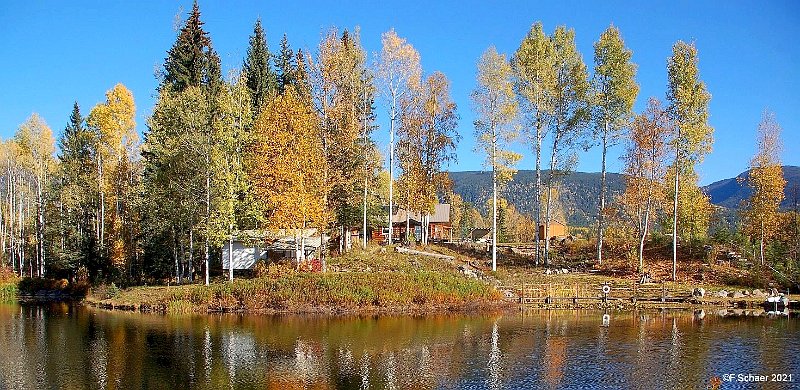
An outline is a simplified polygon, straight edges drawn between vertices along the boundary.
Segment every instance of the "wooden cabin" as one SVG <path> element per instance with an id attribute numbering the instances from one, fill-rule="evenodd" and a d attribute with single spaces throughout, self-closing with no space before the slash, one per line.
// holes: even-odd
<path id="1" fill-rule="evenodd" d="M 392 225 L 392 237 L 394 241 L 402 240 L 406 235 L 408 227 L 408 233 L 414 236 L 416 240 L 421 240 L 423 225 L 421 213 L 410 212 L 402 208 L 393 208 Z M 450 204 L 437 204 L 434 208 L 434 212 L 428 216 L 427 221 L 428 236 L 430 241 L 445 241 L 452 240 L 452 230 L 450 210 Z M 373 229 L 372 240 L 386 242 L 388 239 L 388 228 L 384 226 Z M 388 206 L 386 210 L 388 214 Z"/>

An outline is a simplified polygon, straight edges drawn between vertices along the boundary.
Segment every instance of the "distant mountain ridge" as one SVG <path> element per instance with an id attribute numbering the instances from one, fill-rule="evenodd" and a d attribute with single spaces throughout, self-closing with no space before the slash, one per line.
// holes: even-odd
<path id="1" fill-rule="evenodd" d="M 747 185 L 746 181 L 749 176 L 750 171 L 748 170 L 733 178 L 724 179 L 710 184 L 702 188 L 709 195 L 713 204 L 729 208 L 739 208 L 742 203 L 751 196 L 752 192 L 751 188 Z M 781 205 L 781 209 L 789 209 L 794 207 L 795 197 L 800 204 L 800 167 L 796 166 L 783 166 L 783 176 L 787 183 L 784 192 L 784 199 Z"/>
<path id="2" fill-rule="evenodd" d="M 600 183 L 600 173 L 574 172 L 561 178 L 561 189 L 560 198 L 570 226 L 588 226 L 593 223 L 597 212 Z M 449 172 L 450 177 L 453 182 L 453 190 L 462 197 L 464 201 L 471 203 L 484 212 L 485 206 L 491 197 L 491 172 L 471 171 Z M 718 181 L 703 187 L 703 191 L 708 194 L 713 204 L 736 210 L 752 193 L 745 181 L 749 174 L 749 170 L 735 177 Z M 520 170 L 515 174 L 513 179 L 500 194 L 516 207 L 522 213 L 533 215 L 535 211 L 534 190 L 535 170 Z M 800 166 L 784 166 L 783 171 L 786 181 L 785 198 L 781 205 L 782 209 L 791 209 L 794 205 L 795 197 L 800 204 Z M 612 200 L 625 190 L 625 176 L 617 173 L 607 173 L 608 199 Z M 542 174 L 543 181 L 549 175 L 549 171 L 543 169 Z"/>
<path id="3" fill-rule="evenodd" d="M 594 219 L 597 213 L 600 184 L 600 173 L 573 172 L 560 178 L 560 199 L 567 218 L 567 224 L 573 226 L 588 226 Z M 460 195 L 464 201 L 471 203 L 481 210 L 485 211 L 485 206 L 491 197 L 491 172 L 471 171 L 449 172 L 454 192 Z M 534 215 L 536 204 L 534 195 L 535 179 L 535 170 L 520 170 L 514 175 L 513 179 L 499 195 L 511 202 L 519 212 L 530 215 Z M 624 176 L 616 173 L 607 173 L 608 195 L 610 199 L 624 191 Z M 549 170 L 542 170 L 543 185 L 549 174 Z"/>

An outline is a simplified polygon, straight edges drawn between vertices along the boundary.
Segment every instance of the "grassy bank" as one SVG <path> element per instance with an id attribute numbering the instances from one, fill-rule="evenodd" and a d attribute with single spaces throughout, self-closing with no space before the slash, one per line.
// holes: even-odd
<path id="1" fill-rule="evenodd" d="M 100 306 L 122 309 L 176 313 L 199 313 L 229 311 L 264 312 L 330 312 L 376 311 L 383 312 L 418 312 L 436 310 L 461 310 L 467 308 L 494 306 L 501 304 L 501 295 L 491 286 L 481 281 L 460 275 L 452 264 L 440 260 L 403 255 L 376 248 L 370 251 L 357 251 L 334 259 L 329 267 L 335 271 L 324 273 L 297 273 L 286 267 L 271 266 L 263 275 L 255 278 L 213 283 L 209 286 L 195 285 L 164 287 L 137 287 L 108 293 L 105 289 L 99 289 L 88 298 L 89 302 Z"/>
<path id="2" fill-rule="evenodd" d="M 17 288 L 17 284 L 13 282 L 5 282 L 0 284 L 0 302 L 5 302 L 16 301 L 17 294 L 18 290 Z"/>

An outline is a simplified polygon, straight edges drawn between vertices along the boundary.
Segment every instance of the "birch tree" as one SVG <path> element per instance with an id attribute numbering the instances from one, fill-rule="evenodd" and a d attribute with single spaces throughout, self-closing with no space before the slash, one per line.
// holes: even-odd
<path id="1" fill-rule="evenodd" d="M 377 79 L 379 83 L 379 89 L 388 107 L 390 124 L 389 161 L 389 212 L 387 220 L 389 229 L 388 236 L 389 244 L 392 244 L 392 217 L 393 213 L 394 149 L 395 126 L 398 119 L 398 106 L 399 100 L 405 98 L 411 89 L 419 83 L 421 77 L 420 58 L 418 52 L 392 29 L 382 35 L 382 49 L 379 55 L 376 66 Z"/>
<path id="2" fill-rule="evenodd" d="M 322 148 L 319 136 L 319 121 L 310 105 L 299 97 L 294 90 L 287 88 L 285 92 L 270 102 L 259 117 L 254 128 L 254 140 L 247 154 L 246 165 L 256 192 L 265 205 L 266 216 L 269 226 L 294 232 L 298 248 L 296 259 L 298 268 L 304 259 L 303 231 L 309 227 L 323 228 L 327 223 L 328 218 L 323 202 L 327 189 L 320 173 L 325 167 L 326 162 L 322 153 Z"/>
<path id="3" fill-rule="evenodd" d="M 598 232 L 597 253 L 598 263 L 602 264 L 604 229 L 604 212 L 606 205 L 606 160 L 608 148 L 618 142 L 624 130 L 628 125 L 632 114 L 632 108 L 637 95 L 639 88 L 635 81 L 636 65 L 631 62 L 632 52 L 626 48 L 618 29 L 612 25 L 601 34 L 600 38 L 594 45 L 594 56 L 595 68 L 593 82 L 593 108 L 594 132 L 595 138 L 599 138 L 602 153 L 601 166 L 601 178 L 597 221 L 598 225 Z"/>
<path id="4" fill-rule="evenodd" d="M 398 154 L 406 195 L 406 209 L 420 214 L 423 226 L 421 239 L 424 245 L 428 243 L 428 220 L 438 201 L 438 193 L 444 193 L 449 184 L 449 178 L 444 170 L 447 164 L 456 159 L 455 148 L 460 137 L 456 130 L 458 120 L 457 107 L 450 97 L 450 82 L 442 72 L 434 72 L 407 97 L 401 103 L 402 117 L 398 131 Z"/>
<path id="5" fill-rule="evenodd" d="M 659 100 L 651 97 L 645 112 L 635 118 L 631 127 L 628 144 L 623 158 L 625 165 L 624 169 L 626 186 L 625 191 L 622 196 L 623 207 L 634 220 L 638 236 L 638 271 L 642 273 L 644 265 L 643 258 L 644 245 L 655 214 L 661 207 L 664 190 L 664 177 L 666 169 L 667 145 L 672 132 L 671 123 Z"/>
<path id="6" fill-rule="evenodd" d="M 312 64 L 312 86 L 315 105 L 321 119 L 320 136 L 328 169 L 323 173 L 330 189 L 329 196 L 325 199 L 326 207 L 333 211 L 336 223 L 340 228 L 340 252 L 347 249 L 345 230 L 362 220 L 363 204 L 367 198 L 359 195 L 369 190 L 368 183 L 377 183 L 375 166 L 373 150 L 375 146 L 370 136 L 374 128 L 369 123 L 374 116 L 372 98 L 374 91 L 373 78 L 366 67 L 366 55 L 361 45 L 358 29 L 353 34 L 345 30 L 340 34 L 337 29 L 331 29 L 325 36 L 319 46 L 317 58 Z"/>
<path id="7" fill-rule="evenodd" d="M 584 132 L 590 118 L 588 99 L 589 86 L 587 70 L 582 58 L 575 45 L 574 36 L 574 31 L 563 26 L 558 26 L 555 31 L 552 39 L 555 50 L 555 59 L 556 81 L 553 96 L 553 117 L 550 123 L 550 166 L 547 182 L 547 187 L 545 207 L 545 264 L 549 264 L 550 236 L 549 226 L 552 219 L 551 208 L 554 202 L 555 193 L 561 176 L 572 170 L 577 162 L 577 155 L 576 151 L 585 137 Z"/>
<path id="8" fill-rule="evenodd" d="M 780 225 L 778 211 L 780 204 L 783 200 L 786 181 L 783 176 L 780 155 L 782 148 L 780 137 L 781 128 L 772 112 L 764 111 L 757 132 L 757 151 L 750 162 L 750 169 L 747 181 L 748 186 L 752 189 L 752 194 L 746 203 L 745 220 L 747 224 L 747 231 L 759 240 L 759 254 L 761 265 L 765 264 L 764 252 L 765 242 L 775 236 Z"/>
<path id="9" fill-rule="evenodd" d="M 478 62 L 477 81 L 476 89 L 472 93 L 473 106 L 478 118 L 474 122 L 477 146 L 486 156 L 483 166 L 492 168 L 492 184 L 493 188 L 492 203 L 492 270 L 496 272 L 497 254 L 497 218 L 498 186 L 511 179 L 515 172 L 514 165 L 522 158 L 520 154 L 507 150 L 508 144 L 518 136 L 518 129 L 514 125 L 518 110 L 518 104 L 513 90 L 512 69 L 505 56 L 497 52 L 494 45 L 485 51 Z"/>
<path id="10" fill-rule="evenodd" d="M 41 277 L 45 276 L 47 260 L 44 240 L 45 222 L 45 211 L 46 187 L 54 168 L 54 160 L 55 142 L 50 128 L 38 114 L 34 113 L 19 128 L 12 140 L 15 145 L 18 162 L 24 180 L 28 182 L 28 187 L 32 193 L 32 199 L 27 199 L 27 208 L 32 202 L 35 212 L 34 229 L 35 257 L 29 265 L 31 274 Z M 21 216 L 18 224 L 22 225 L 24 220 Z"/>
<path id="11" fill-rule="evenodd" d="M 135 129 L 135 102 L 132 94 L 123 84 L 117 84 L 106 93 L 106 101 L 93 107 L 86 124 L 94 131 L 96 146 L 95 162 L 97 170 L 97 182 L 100 207 L 98 241 L 101 251 L 118 271 L 123 271 L 137 251 L 133 243 L 131 231 L 132 189 L 138 177 L 133 166 L 139 155 L 139 139 Z"/>
<path id="12" fill-rule="evenodd" d="M 554 101 L 557 79 L 555 46 L 552 41 L 543 30 L 541 22 L 536 22 L 521 43 L 514 55 L 511 62 L 514 73 L 514 89 L 520 99 L 520 112 L 524 119 L 526 131 L 529 137 L 535 157 L 536 180 L 534 187 L 534 198 L 538 200 L 542 198 L 541 193 L 542 178 L 541 173 L 541 166 L 542 144 L 550 125 L 554 112 Z M 537 232 L 536 247 L 536 264 L 538 265 L 541 257 L 540 242 L 542 238 L 538 236 L 538 228 Z M 537 201 L 536 214 L 536 224 L 542 224 L 541 208 Z"/>
<path id="13" fill-rule="evenodd" d="M 667 111 L 675 127 L 674 137 L 671 143 L 675 155 L 670 176 L 673 180 L 671 194 L 673 198 L 673 213 L 672 217 L 673 231 L 673 260 L 672 279 L 677 280 L 677 250 L 679 211 L 679 196 L 681 192 L 690 196 L 698 196 L 694 166 L 703 160 L 704 156 L 711 151 L 713 140 L 713 129 L 708 123 L 708 106 L 711 96 L 707 91 L 705 85 L 699 78 L 697 48 L 692 44 L 679 41 L 673 45 L 673 53 L 667 64 L 668 76 L 668 86 L 667 99 L 669 103 Z M 681 177 L 688 179 L 684 191 L 680 191 Z M 697 216 L 702 219 L 708 219 L 708 211 L 704 211 Z"/>

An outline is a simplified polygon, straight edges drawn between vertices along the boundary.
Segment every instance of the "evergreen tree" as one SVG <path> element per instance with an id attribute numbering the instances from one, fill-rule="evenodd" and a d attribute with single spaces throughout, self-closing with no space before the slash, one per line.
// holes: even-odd
<path id="1" fill-rule="evenodd" d="M 283 94 L 287 85 L 293 85 L 297 65 L 295 61 L 295 56 L 289 45 L 287 36 L 284 34 L 281 41 L 280 50 L 275 60 L 277 88 L 278 93 Z"/>
<path id="2" fill-rule="evenodd" d="M 276 76 L 270 65 L 270 55 L 264 31 L 260 19 L 258 19 L 254 27 L 253 35 L 250 36 L 249 45 L 243 67 L 246 78 L 246 85 L 252 98 L 252 114 L 255 119 L 271 96 L 275 94 L 277 86 Z"/>
<path id="3" fill-rule="evenodd" d="M 207 32 L 203 30 L 203 23 L 200 19 L 200 12 L 196 0 L 188 19 L 181 29 L 175 42 L 169 51 L 164 66 L 164 73 L 159 90 L 169 87 L 176 91 L 181 91 L 190 86 L 211 85 L 221 81 L 221 74 L 219 62 L 219 58 L 212 48 L 210 39 Z"/>
<path id="4" fill-rule="evenodd" d="M 60 152 L 58 158 L 60 163 L 50 202 L 53 206 L 50 219 L 58 222 L 48 225 L 47 235 L 55 238 L 48 241 L 53 258 L 50 265 L 52 271 L 69 276 L 81 266 L 92 267 L 97 254 L 94 247 L 92 222 L 96 186 L 93 161 L 94 147 L 94 136 L 86 127 L 77 102 L 75 102 L 69 121 L 58 141 Z"/>

